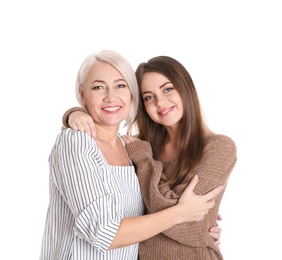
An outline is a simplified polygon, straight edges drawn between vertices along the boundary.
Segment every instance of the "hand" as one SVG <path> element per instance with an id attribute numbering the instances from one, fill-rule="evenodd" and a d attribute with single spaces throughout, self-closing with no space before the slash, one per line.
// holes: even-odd
<path id="1" fill-rule="evenodd" d="M 73 130 L 84 132 L 96 139 L 99 137 L 97 132 L 96 129 L 95 124 L 91 116 L 81 111 L 73 111 L 69 116 L 68 123 Z"/>
<path id="2" fill-rule="evenodd" d="M 139 141 L 140 139 L 136 137 L 128 135 L 123 135 L 122 137 L 125 143 L 128 144 L 132 142 Z"/>
<path id="3" fill-rule="evenodd" d="M 196 174 L 192 180 L 183 193 L 179 199 L 178 203 L 177 205 L 181 207 L 180 210 L 179 214 L 183 215 L 184 220 L 183 222 L 199 221 L 203 219 L 210 209 L 214 207 L 215 201 L 215 197 L 223 190 L 224 186 L 221 185 L 204 195 L 196 195 L 193 190 L 196 186 L 198 182 L 198 177 Z"/>
<path id="4" fill-rule="evenodd" d="M 211 228 L 210 227 L 209 233 L 212 239 L 213 237 L 214 241 L 214 243 L 218 248 L 220 244 L 220 240 L 219 242 L 221 234 L 222 229 L 221 228 L 221 227 L 217 225 L 218 226 L 215 226 Z M 220 220 L 221 220 L 221 217 L 220 215 L 217 216 L 220 216 L 220 219 L 218 218 L 216 219 Z"/>

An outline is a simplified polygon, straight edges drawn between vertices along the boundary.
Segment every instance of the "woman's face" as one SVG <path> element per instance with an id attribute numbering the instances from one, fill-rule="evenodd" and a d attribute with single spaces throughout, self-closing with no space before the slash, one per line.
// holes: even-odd
<path id="1" fill-rule="evenodd" d="M 141 83 L 141 92 L 142 98 L 144 102 L 145 108 L 150 117 L 153 121 L 166 127 L 177 126 L 179 122 L 183 116 L 183 105 L 182 100 L 179 94 L 175 89 L 173 85 L 166 77 L 161 74 L 154 72 L 148 72 L 144 74 Z"/>
<path id="2" fill-rule="evenodd" d="M 131 98 L 131 93 L 126 81 L 119 71 L 112 66 L 105 62 L 95 62 L 91 67 L 82 88 L 81 88 L 80 92 L 82 99 L 85 104 L 88 111 L 94 120 L 96 124 L 104 126 L 119 126 L 120 123 L 127 118 L 130 110 Z"/>

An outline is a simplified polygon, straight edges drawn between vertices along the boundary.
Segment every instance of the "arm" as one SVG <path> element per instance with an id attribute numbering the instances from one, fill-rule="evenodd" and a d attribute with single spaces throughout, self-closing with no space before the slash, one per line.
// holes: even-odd
<path id="1" fill-rule="evenodd" d="M 114 197 L 105 186 L 102 179 L 101 171 L 103 166 L 101 162 L 102 161 L 95 140 L 89 137 L 85 134 L 80 132 L 67 129 L 58 136 L 57 140 L 50 156 L 51 179 L 67 205 L 74 219 L 73 231 L 75 235 L 86 241 L 104 253 L 108 248 L 110 243 L 119 227 L 122 217 L 119 211 L 114 207 L 107 209 L 107 205 L 114 204 Z"/>
<path id="2" fill-rule="evenodd" d="M 179 196 L 175 191 L 164 185 L 159 185 L 162 177 L 165 178 L 162 167 L 161 163 L 153 160 L 150 146 L 147 142 L 139 141 L 138 142 L 130 143 L 126 146 L 130 157 L 137 166 L 138 177 L 140 180 L 141 189 L 143 192 L 144 199 L 148 212 L 155 212 L 175 204 Z M 217 150 L 219 145 L 214 144 L 213 147 L 209 148 L 205 155 L 204 162 L 218 162 L 214 166 L 205 164 L 197 168 L 197 173 L 199 176 L 199 184 L 195 190 L 199 194 L 205 194 L 209 190 L 217 186 L 225 183 L 235 163 L 236 159 L 233 143 L 231 141 L 230 152 L 224 150 L 221 155 Z M 211 242 L 208 231 L 212 226 L 216 226 L 216 221 L 219 204 L 221 198 L 217 198 L 217 207 L 215 211 L 211 210 L 213 215 L 208 218 L 214 217 L 214 222 L 204 220 L 199 222 L 185 223 L 174 227 L 162 233 L 181 243 L 192 246 L 205 246 Z M 177 187 L 180 194 L 183 187 Z M 230 154 L 230 158 L 226 158 L 225 154 Z M 231 162 L 226 165 L 226 161 L 230 161 Z M 222 164 L 221 168 L 216 168 Z M 223 146 L 221 142 L 219 146 Z M 207 176 L 211 178 L 206 178 Z"/>
<path id="3" fill-rule="evenodd" d="M 74 230 L 75 234 L 93 245 L 103 251 L 128 245 L 142 241 L 177 224 L 188 221 L 197 221 L 203 219 L 204 215 L 214 206 L 214 197 L 219 193 L 222 188 L 216 189 L 209 193 L 203 196 L 197 196 L 192 192 L 197 182 L 197 178 L 187 187 L 182 198 L 177 205 L 157 213 L 144 216 L 129 218 L 123 218 L 122 214 L 114 207 L 114 199 L 110 191 L 105 188 L 101 179 L 100 171 L 103 169 L 102 160 L 98 156 L 96 141 L 83 133 L 68 129 L 61 133 L 51 154 L 50 161 L 52 168 L 52 178 L 75 218 L 75 225 Z M 112 235 L 109 237 L 109 230 Z"/>
<path id="4" fill-rule="evenodd" d="M 202 208 L 207 206 L 202 206 L 197 203 L 211 204 L 207 207 L 210 208 L 214 205 L 213 199 L 220 191 L 223 187 L 214 190 L 204 196 L 205 197 L 204 201 L 198 200 L 198 196 L 195 196 L 193 191 L 198 181 L 196 176 L 185 190 L 183 194 L 178 203 L 174 206 L 152 214 L 145 215 L 140 217 L 132 218 L 126 218 L 122 220 L 121 225 L 112 243 L 110 248 L 114 248 L 126 245 L 143 241 L 151 237 L 156 235 L 161 232 L 174 226 L 181 223 L 194 220 L 197 221 L 203 218 L 205 214 L 202 213 Z M 193 211 L 199 207 L 200 210 Z M 207 213 L 209 211 L 203 210 Z"/>
<path id="5" fill-rule="evenodd" d="M 77 130 L 83 132 L 84 132 L 96 139 L 97 138 L 99 137 L 97 132 L 96 129 L 95 124 L 91 116 L 89 115 L 88 114 L 86 110 L 80 107 L 74 107 L 72 108 L 67 110 L 64 114 L 62 120 L 63 125 L 62 130 L 66 128 L 72 128 L 73 130 Z"/>

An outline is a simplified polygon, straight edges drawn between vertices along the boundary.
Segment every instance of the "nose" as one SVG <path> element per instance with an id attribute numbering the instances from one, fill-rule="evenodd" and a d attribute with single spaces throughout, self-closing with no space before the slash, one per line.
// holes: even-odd
<path id="1" fill-rule="evenodd" d="M 107 91 L 105 93 L 104 101 L 107 102 L 111 102 L 115 101 L 116 97 L 116 96 L 113 90 L 109 89 L 107 89 Z"/>
<path id="2" fill-rule="evenodd" d="M 159 97 L 157 98 L 156 99 L 156 106 L 159 107 L 163 107 L 165 105 L 166 101 L 164 98 L 160 97 Z"/>

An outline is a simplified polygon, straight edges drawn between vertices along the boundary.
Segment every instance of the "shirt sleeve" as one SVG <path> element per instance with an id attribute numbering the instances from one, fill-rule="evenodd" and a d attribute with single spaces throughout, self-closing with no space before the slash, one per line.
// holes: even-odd
<path id="1" fill-rule="evenodd" d="M 149 144 L 142 144 L 143 141 L 138 141 L 127 145 L 128 154 L 137 167 L 137 172 L 142 192 L 143 197 L 148 213 L 153 213 L 174 205 L 178 202 L 179 194 L 181 194 L 187 185 L 179 185 L 176 190 L 172 190 L 166 185 L 161 184 L 161 178 L 165 178 L 162 165 L 160 162 L 154 160 L 148 151 L 150 149 Z M 219 185 L 225 184 L 227 181 L 236 161 L 236 147 L 234 143 L 231 139 L 224 136 L 216 136 L 216 138 L 207 145 L 205 149 L 203 158 L 200 164 L 194 171 L 199 177 L 199 181 L 194 191 L 197 195 L 203 195 Z M 209 246 L 214 247 L 213 242 L 209 235 L 209 228 L 215 225 L 220 203 L 223 193 L 223 191 L 216 199 L 215 207 L 211 210 L 202 221 L 178 224 L 162 233 L 174 240 L 186 245 L 196 247 Z"/>
<path id="2" fill-rule="evenodd" d="M 50 156 L 49 160 L 51 167 L 51 178 L 65 201 L 68 205 L 75 219 L 74 234 L 87 241 L 94 246 L 101 252 L 105 252 L 108 248 L 114 237 L 120 225 L 122 216 L 117 210 L 115 206 L 115 199 L 107 187 L 104 182 L 103 175 L 104 171 L 106 171 L 104 163 L 95 140 L 86 134 L 81 132 L 67 129 L 57 136 L 58 137 Z"/>

